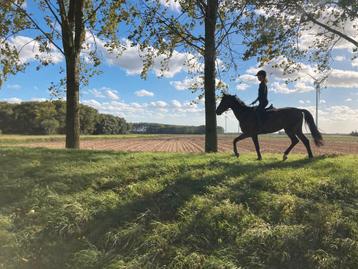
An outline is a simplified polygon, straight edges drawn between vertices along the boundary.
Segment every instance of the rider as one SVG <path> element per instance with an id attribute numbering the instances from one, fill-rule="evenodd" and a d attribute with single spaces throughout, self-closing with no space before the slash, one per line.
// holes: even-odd
<path id="1" fill-rule="evenodd" d="M 265 110 L 265 108 L 268 104 L 267 96 L 268 92 L 267 87 L 267 82 L 266 73 L 264 70 L 260 70 L 256 75 L 259 81 L 261 82 L 259 86 L 257 99 L 250 104 L 253 105 L 259 100 L 259 104 L 256 110 L 256 115 L 258 127 L 259 132 L 262 128 L 262 116 Z"/>

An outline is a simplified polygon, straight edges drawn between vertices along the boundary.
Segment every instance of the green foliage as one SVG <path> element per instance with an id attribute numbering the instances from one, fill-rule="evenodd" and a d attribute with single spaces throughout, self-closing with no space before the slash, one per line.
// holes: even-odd
<path id="1" fill-rule="evenodd" d="M 51 134 L 55 134 L 59 126 L 60 125 L 58 121 L 54 119 L 44 119 L 40 124 L 41 128 L 43 129 L 44 133 L 49 135 Z"/>
<path id="2" fill-rule="evenodd" d="M 295 155 L 287 162 L 280 162 L 281 156 L 269 155 L 265 161 L 255 162 L 255 155 L 247 155 L 239 160 L 226 154 L 170 154 L 130 153 L 9 148 L 0 150 L 0 165 L 3 171 L 0 177 L 0 266 L 7 268 L 199 268 L 356 268 L 358 263 L 358 176 L 356 156 L 324 156 L 309 160 L 303 159 L 302 155 Z"/>
<path id="3" fill-rule="evenodd" d="M 343 41 L 353 45 L 353 52 L 352 59 L 357 57 L 358 42 L 354 39 L 357 34 L 357 27 L 353 26 L 351 30 L 347 32 L 347 25 L 352 25 L 358 17 L 358 7 L 355 1 L 338 0 L 334 1 L 316 1 L 294 0 L 256 0 L 252 2 L 256 8 L 260 8 L 263 13 L 252 16 L 244 29 L 246 37 L 244 43 L 248 47 L 244 54 L 246 59 L 255 56 L 263 64 L 283 56 L 287 59 L 278 64 L 288 73 L 297 71 L 300 66 L 299 62 L 308 60 L 316 64 L 319 71 L 330 69 L 332 58 L 332 52 L 335 47 Z M 300 39 L 308 34 L 312 36 L 311 41 L 306 44 L 301 44 Z"/>
<path id="4" fill-rule="evenodd" d="M 122 118 L 107 114 L 100 114 L 94 130 L 94 134 L 120 134 L 127 133 L 130 129 L 130 124 L 129 126 L 123 118 Z"/>
<path id="5" fill-rule="evenodd" d="M 158 134 L 205 134 L 205 127 L 204 125 L 198 126 L 194 126 L 172 125 L 167 124 L 147 123 L 133 123 L 132 126 L 132 133 Z M 219 134 L 223 134 L 225 130 L 221 127 L 217 127 L 217 131 Z"/>
<path id="6" fill-rule="evenodd" d="M 15 74 L 20 71 L 24 70 L 27 64 L 20 62 L 19 57 L 19 53 L 14 46 L 10 45 L 8 42 L 14 34 L 18 33 L 22 29 L 29 26 L 29 25 L 25 18 L 24 14 L 15 12 L 15 13 L 12 12 L 13 6 L 11 1 L 0 1 L 0 40 L 1 44 L 0 49 L 0 88 L 4 82 L 10 74 Z M 20 6 L 24 4 L 26 0 L 19 0 L 15 2 L 20 5 Z"/>
<path id="7" fill-rule="evenodd" d="M 20 104 L 11 104 L 4 102 L 0 102 L 0 129 L 3 133 L 10 134 L 65 134 L 66 107 L 66 103 L 62 101 L 56 101 L 34 102 L 23 102 Z M 128 132 L 130 127 L 123 118 L 115 117 L 115 116 L 99 114 L 97 110 L 88 106 L 80 105 L 81 134 L 120 134 Z M 107 130 L 109 127 L 100 128 L 97 126 L 103 126 L 103 118 L 112 119 L 111 132 Z"/>

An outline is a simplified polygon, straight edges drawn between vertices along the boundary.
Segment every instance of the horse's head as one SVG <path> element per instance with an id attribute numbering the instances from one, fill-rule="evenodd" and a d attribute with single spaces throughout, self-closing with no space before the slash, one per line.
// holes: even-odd
<path id="1" fill-rule="evenodd" d="M 216 110 L 216 114 L 219 115 L 220 115 L 224 112 L 228 110 L 232 105 L 236 98 L 235 96 L 226 94 L 224 93 L 220 103 Z"/>

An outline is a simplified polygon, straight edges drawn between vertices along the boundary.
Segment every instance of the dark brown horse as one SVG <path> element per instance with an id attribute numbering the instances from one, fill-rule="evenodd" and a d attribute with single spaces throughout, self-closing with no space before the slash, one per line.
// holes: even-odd
<path id="1" fill-rule="evenodd" d="M 295 145 L 299 142 L 298 137 L 303 143 L 307 150 L 309 159 L 313 157 L 309 141 L 302 131 L 303 118 L 306 121 L 316 145 L 319 146 L 323 145 L 323 140 L 321 135 L 315 124 L 311 113 L 304 109 L 290 108 L 273 109 L 266 111 L 265 119 L 262 127 L 260 131 L 258 131 L 255 112 L 255 108 L 247 106 L 246 104 L 237 97 L 232 95 L 224 94 L 220 103 L 216 110 L 216 114 L 219 115 L 231 108 L 239 122 L 243 133 L 241 135 L 234 139 L 233 144 L 234 152 L 237 157 L 239 157 L 236 144 L 237 142 L 246 138 L 251 137 L 255 145 L 258 158 L 258 160 L 262 160 L 258 139 L 258 135 L 261 134 L 272 133 L 284 129 L 286 134 L 288 135 L 291 140 L 291 144 L 284 153 L 283 160 L 286 160 L 289 153 Z"/>

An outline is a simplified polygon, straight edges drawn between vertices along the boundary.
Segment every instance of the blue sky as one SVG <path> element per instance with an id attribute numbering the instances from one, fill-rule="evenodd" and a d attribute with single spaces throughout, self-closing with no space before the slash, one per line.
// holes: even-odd
<path id="1" fill-rule="evenodd" d="M 189 55 L 182 52 L 177 52 L 169 64 L 169 68 L 162 78 L 158 78 L 161 69 L 158 64 L 150 71 L 147 80 L 141 79 L 139 73 L 141 69 L 142 62 L 135 47 L 127 49 L 119 59 L 110 54 L 102 48 L 103 63 L 100 68 L 103 73 L 91 79 L 89 85 L 81 89 L 80 102 L 94 107 L 101 112 L 121 116 L 131 122 L 155 122 L 173 124 L 200 125 L 205 123 L 203 100 L 197 100 L 198 93 L 193 93 L 185 87 L 194 78 L 187 73 L 189 68 L 184 64 Z M 346 133 L 358 129 L 358 60 L 351 60 L 352 54 L 352 46 L 342 41 L 334 52 L 334 58 L 331 72 L 321 95 L 319 128 L 324 132 L 337 133 Z M 50 83 L 58 81 L 61 77 L 58 71 L 64 63 L 63 57 L 55 51 L 49 56 L 56 61 L 54 65 L 48 66 L 36 71 L 35 55 L 39 53 L 34 43 L 23 48 L 21 55 L 23 61 L 30 63 L 25 72 L 11 77 L 5 82 L 0 91 L 0 101 L 18 102 L 32 100 L 46 100 L 52 98 L 48 90 Z M 315 96 L 312 79 L 302 74 L 307 73 L 313 73 L 314 67 L 305 63 L 299 74 L 304 79 L 287 87 L 283 80 L 289 77 L 282 74 L 281 70 L 275 70 L 267 66 L 263 68 L 269 73 L 269 100 L 277 107 L 284 107 L 289 106 L 306 108 L 314 112 Z M 239 62 L 239 74 L 235 74 L 231 71 L 230 75 L 241 75 L 236 81 L 230 81 L 224 76 L 223 80 L 228 86 L 230 93 L 236 94 L 243 100 L 248 103 L 254 100 L 257 95 L 258 83 L 253 75 L 258 70 L 256 60 L 244 62 Z M 232 113 L 218 117 L 218 124 L 224 127 L 225 117 L 227 117 L 227 131 L 232 132 L 237 130 L 237 123 Z M 14 45 L 21 46 L 33 34 L 24 32 L 12 40 Z M 314 38 L 311 32 L 302 38 L 302 46 Z M 31 2 L 27 2 L 26 9 L 33 9 Z M 176 7 L 172 2 L 173 13 Z M 195 55 L 190 56 L 199 62 Z M 102 40 L 97 40 L 100 46 Z M 193 100 L 198 102 L 192 105 Z"/>

